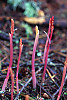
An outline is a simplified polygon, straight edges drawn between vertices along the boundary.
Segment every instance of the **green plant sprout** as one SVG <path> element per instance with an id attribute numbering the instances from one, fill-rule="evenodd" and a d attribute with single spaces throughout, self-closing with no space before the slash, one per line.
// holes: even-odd
<path id="1" fill-rule="evenodd" d="M 35 1 L 31 1 L 23 0 L 7 0 L 7 4 L 8 2 L 11 6 L 12 4 L 13 10 L 16 10 L 17 7 L 19 7 L 23 9 L 24 9 L 24 13 L 23 14 L 28 17 L 34 17 L 38 16 L 38 13 L 39 7 Z"/>
<path id="2" fill-rule="evenodd" d="M 17 6 L 19 6 L 22 2 L 24 0 L 7 0 L 7 4 L 8 3 L 12 5 L 14 10 L 16 10 Z"/>
<path id="3" fill-rule="evenodd" d="M 25 6 L 25 8 L 24 15 L 28 17 L 34 17 L 38 16 L 38 13 L 37 13 L 39 9 L 39 7 L 38 7 L 36 2 L 32 1 L 28 1 L 30 2 L 26 2 L 24 6 Z"/>
<path id="4" fill-rule="evenodd" d="M 32 32 L 33 34 L 32 27 L 26 23 L 21 23 L 21 25 L 24 29 L 25 28 L 26 33 L 25 31 L 27 37 L 28 39 L 30 34 L 31 36 Z"/>

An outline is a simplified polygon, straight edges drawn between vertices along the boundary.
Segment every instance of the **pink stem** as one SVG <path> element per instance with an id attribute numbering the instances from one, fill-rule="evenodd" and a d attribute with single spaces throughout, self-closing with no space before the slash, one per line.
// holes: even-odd
<path id="1" fill-rule="evenodd" d="M 48 38 L 50 33 L 51 21 L 51 17 L 49 23 L 48 35 L 47 40 L 45 46 L 43 59 L 43 64 L 45 60 L 47 47 L 48 43 Z"/>
<path id="2" fill-rule="evenodd" d="M 39 36 L 39 32 L 36 36 L 33 49 L 32 60 L 32 74 L 33 86 L 34 90 L 36 87 L 36 82 L 35 69 L 34 63 L 35 61 L 35 54 L 38 41 Z M 39 30 L 38 29 L 38 31 L 39 31 Z"/>
<path id="3" fill-rule="evenodd" d="M 13 100 L 13 96 L 14 86 L 14 75 L 12 69 L 10 67 L 11 79 L 12 83 L 11 88 L 11 100 Z"/>
<path id="4" fill-rule="evenodd" d="M 46 53 L 45 62 L 44 69 L 42 77 L 42 82 L 44 82 L 45 78 L 46 69 L 47 65 L 48 56 L 50 44 L 48 41 L 48 45 Z M 53 32 L 53 28 L 51 28 L 50 41 L 51 41 L 52 36 Z"/>
<path id="5" fill-rule="evenodd" d="M 59 92 L 57 99 L 58 100 L 60 99 L 61 94 L 63 86 L 66 73 L 67 63 L 67 59 L 66 57 L 65 65 L 63 71 L 63 73 L 61 85 Z"/>
<path id="6" fill-rule="evenodd" d="M 11 68 L 13 59 L 13 46 L 11 34 L 9 34 L 10 38 L 10 59 L 9 68 Z"/>
<path id="7" fill-rule="evenodd" d="M 17 93 L 19 93 L 19 89 L 18 82 L 18 75 L 19 67 L 19 63 L 21 55 L 21 49 L 20 51 L 18 61 L 17 68 L 16 79 L 16 81 Z"/>
<path id="8" fill-rule="evenodd" d="M 11 19 L 11 35 L 9 32 L 10 42 L 10 61 L 8 71 L 5 79 L 2 87 L 2 91 L 5 91 L 6 86 L 8 81 L 10 72 L 10 68 L 12 67 L 13 55 L 13 45 L 12 40 L 14 29 L 14 21 L 15 20 Z"/>
<path id="9" fill-rule="evenodd" d="M 14 78 L 12 79 L 12 83 L 11 94 L 11 100 L 13 100 L 13 96 L 14 86 Z"/>
<path id="10" fill-rule="evenodd" d="M 18 60 L 17 67 L 16 79 L 16 83 L 17 93 L 19 93 L 19 89 L 18 82 L 18 77 L 19 65 L 20 60 L 21 56 L 22 48 L 22 43 L 21 43 L 20 47 L 19 56 Z M 20 41 L 22 42 L 22 40 Z"/>
<path id="11" fill-rule="evenodd" d="M 2 91 L 6 91 L 5 90 L 9 77 L 10 69 L 12 65 L 13 55 L 13 50 L 12 39 L 11 34 L 9 34 L 10 38 L 10 61 L 8 71 L 5 79 L 2 87 Z"/>

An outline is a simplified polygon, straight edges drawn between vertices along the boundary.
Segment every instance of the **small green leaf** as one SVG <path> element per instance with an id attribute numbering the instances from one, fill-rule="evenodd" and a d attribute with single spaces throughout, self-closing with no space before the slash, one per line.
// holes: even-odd
<path id="1" fill-rule="evenodd" d="M 20 43 L 18 42 L 20 41 L 16 40 L 16 44 Z"/>
<path id="2" fill-rule="evenodd" d="M 14 49 L 18 49 L 17 45 L 16 47 L 15 45 Z"/>
<path id="3" fill-rule="evenodd" d="M 1 49 L 0 52 L 1 53 L 2 53 Z"/>
<path id="4" fill-rule="evenodd" d="M 66 92 L 65 92 L 64 93 L 66 96 L 67 94 Z"/>
<path id="5" fill-rule="evenodd" d="M 16 10 L 17 6 L 19 6 L 22 2 L 22 0 L 7 0 L 7 2 L 13 6 L 13 10 Z"/>
<path id="6" fill-rule="evenodd" d="M 4 93 L 4 91 L 0 91 L 0 94 Z"/>
<path id="7" fill-rule="evenodd" d="M 24 6 L 25 6 L 25 8 L 24 15 L 28 17 L 33 17 L 38 16 L 38 12 L 37 12 L 39 9 L 39 7 L 38 7 L 36 2 L 32 1 L 28 2 L 26 2 Z"/>
<path id="8" fill-rule="evenodd" d="M 41 56 L 42 55 L 40 51 L 39 53 L 38 51 L 37 56 Z"/>
<path id="9" fill-rule="evenodd" d="M 21 27 L 25 28 L 26 33 L 27 37 L 28 39 L 29 37 L 29 35 L 33 33 L 31 26 L 25 23 L 21 23 Z"/>

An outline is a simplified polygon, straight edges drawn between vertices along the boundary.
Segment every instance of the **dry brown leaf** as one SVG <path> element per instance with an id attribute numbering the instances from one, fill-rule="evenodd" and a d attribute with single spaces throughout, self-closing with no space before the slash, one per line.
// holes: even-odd
<path id="1" fill-rule="evenodd" d="M 38 10 L 38 14 L 40 17 L 44 17 L 45 16 L 43 11 L 42 10 Z"/>
<path id="2" fill-rule="evenodd" d="M 34 17 L 28 18 L 30 17 L 24 17 L 24 21 L 25 21 L 31 24 L 41 24 L 45 22 L 45 17 Z"/>

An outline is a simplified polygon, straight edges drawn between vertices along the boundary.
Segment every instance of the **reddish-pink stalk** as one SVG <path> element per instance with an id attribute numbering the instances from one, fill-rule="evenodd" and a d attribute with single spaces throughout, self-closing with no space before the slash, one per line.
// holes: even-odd
<path id="1" fill-rule="evenodd" d="M 48 39 L 50 33 L 51 21 L 51 17 L 49 23 L 48 35 L 45 46 L 43 59 L 43 64 L 45 62 L 46 52 L 47 51 Z"/>
<path id="2" fill-rule="evenodd" d="M 18 82 L 18 78 L 19 66 L 20 59 L 22 50 L 23 45 L 22 44 L 22 39 L 20 39 L 20 48 L 18 61 L 17 66 L 16 79 L 16 83 L 17 93 L 19 93 L 19 89 Z"/>
<path id="3" fill-rule="evenodd" d="M 45 78 L 45 76 L 47 64 L 48 55 L 49 51 L 50 43 L 48 42 L 47 50 L 46 53 L 45 62 L 44 69 L 42 77 L 42 82 L 44 82 Z M 53 27 L 54 20 L 54 16 L 52 16 L 51 21 L 51 29 L 50 40 L 50 42 L 52 37 L 54 26 Z"/>
<path id="4" fill-rule="evenodd" d="M 11 88 L 11 100 L 13 100 L 13 96 L 14 86 L 14 74 L 12 70 L 12 68 L 10 68 L 11 78 L 12 83 Z"/>
<path id="5" fill-rule="evenodd" d="M 66 58 L 64 67 L 63 72 L 62 80 L 59 92 L 57 99 L 58 100 L 60 99 L 61 94 L 63 86 L 66 73 L 67 63 L 67 56 Z"/>
<path id="6" fill-rule="evenodd" d="M 36 28 L 36 35 L 34 44 L 32 56 L 32 75 L 33 87 L 35 90 L 36 86 L 36 82 L 35 69 L 34 63 L 35 61 L 35 54 L 38 41 L 39 35 L 39 31 L 37 25 Z"/>
<path id="7" fill-rule="evenodd" d="M 10 68 L 12 67 L 13 55 L 13 45 L 12 40 L 14 29 L 14 21 L 15 20 L 11 19 L 11 35 L 9 32 L 10 42 L 10 61 L 8 71 L 5 79 L 2 87 L 2 91 L 5 91 L 6 86 L 8 81 L 10 72 Z"/>

